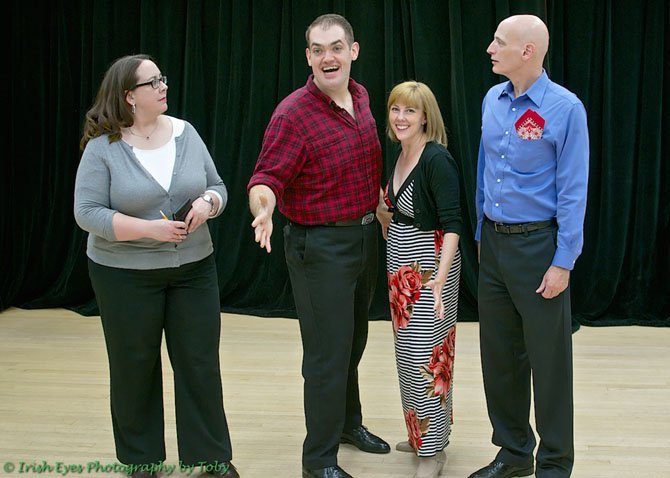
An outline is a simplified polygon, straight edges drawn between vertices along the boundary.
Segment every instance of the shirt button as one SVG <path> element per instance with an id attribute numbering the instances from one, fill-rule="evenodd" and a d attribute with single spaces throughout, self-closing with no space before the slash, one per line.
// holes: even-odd
<path id="1" fill-rule="evenodd" d="M 498 207 L 499 207 L 499 203 L 495 203 L 495 206 Z"/>
<path id="2" fill-rule="evenodd" d="M 504 153 L 502 156 L 501 154 L 501 158 L 504 159 L 505 157 Z"/>
<path id="3" fill-rule="evenodd" d="M 509 133 L 509 131 L 505 131 L 505 133 L 503 134 L 508 135 Z"/>
<path id="4" fill-rule="evenodd" d="M 512 111 L 515 112 L 516 110 L 515 106 L 514 108 L 513 106 Z"/>
<path id="5" fill-rule="evenodd" d="M 500 181 L 502 180 L 498 178 L 496 181 L 498 183 L 502 182 Z"/>

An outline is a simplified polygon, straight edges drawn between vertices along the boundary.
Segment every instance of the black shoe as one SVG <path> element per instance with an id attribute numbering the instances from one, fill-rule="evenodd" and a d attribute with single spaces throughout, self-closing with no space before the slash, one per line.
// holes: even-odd
<path id="1" fill-rule="evenodd" d="M 207 475 L 211 476 L 227 478 L 241 478 L 234 466 L 231 462 L 224 462 L 217 465 L 216 469 L 210 472 L 207 472 Z"/>
<path id="2" fill-rule="evenodd" d="M 302 477 L 305 478 L 354 478 L 343 470 L 338 465 L 319 469 L 310 469 L 303 466 L 302 471 Z"/>
<path id="3" fill-rule="evenodd" d="M 490 464 L 470 475 L 469 478 L 504 478 L 523 477 L 531 475 L 534 473 L 534 468 L 532 464 L 530 467 L 519 467 L 506 464 L 500 461 L 494 460 Z"/>
<path id="4" fill-rule="evenodd" d="M 342 432 L 340 443 L 345 443 L 352 444 L 360 450 L 365 452 L 383 454 L 391 452 L 389 444 L 379 437 L 369 432 L 365 426 L 361 425 L 351 430 L 345 431 Z"/>

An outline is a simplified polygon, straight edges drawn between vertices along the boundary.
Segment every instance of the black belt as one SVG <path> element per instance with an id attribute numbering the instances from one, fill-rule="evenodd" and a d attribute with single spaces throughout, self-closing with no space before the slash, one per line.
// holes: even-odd
<path id="1" fill-rule="evenodd" d="M 375 217 L 375 212 L 368 212 L 363 216 L 356 219 L 340 221 L 329 222 L 322 224 L 325 226 L 351 226 L 366 225 L 370 224 L 374 221 Z"/>
<path id="2" fill-rule="evenodd" d="M 493 221 L 485 216 L 485 221 L 489 222 L 494 228 L 496 232 L 506 234 L 517 234 L 526 233 L 546 228 L 556 224 L 556 220 L 554 219 L 543 221 L 531 222 L 515 224 L 509 224 Z"/>
<path id="3" fill-rule="evenodd" d="M 371 224 L 375 218 L 375 212 L 368 212 L 363 216 L 355 219 L 339 221 L 328 222 L 320 224 L 312 225 L 313 226 L 327 226 L 331 227 L 352 226 L 358 226 Z M 308 227 L 301 224 L 290 221 L 290 225 Z"/>
<path id="4" fill-rule="evenodd" d="M 400 223 L 406 225 L 412 225 L 414 224 L 414 220 L 410 217 L 403 214 L 399 211 L 396 208 L 393 212 L 392 222 L 396 223 Z"/>

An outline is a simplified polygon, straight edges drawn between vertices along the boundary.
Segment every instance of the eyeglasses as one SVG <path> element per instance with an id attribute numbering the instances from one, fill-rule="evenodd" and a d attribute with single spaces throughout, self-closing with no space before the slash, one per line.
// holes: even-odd
<path id="1" fill-rule="evenodd" d="M 158 89 L 160 85 L 161 82 L 167 85 L 167 76 L 160 76 L 149 81 L 137 84 L 128 91 L 133 90 L 139 87 L 149 85 L 154 89 Z"/>

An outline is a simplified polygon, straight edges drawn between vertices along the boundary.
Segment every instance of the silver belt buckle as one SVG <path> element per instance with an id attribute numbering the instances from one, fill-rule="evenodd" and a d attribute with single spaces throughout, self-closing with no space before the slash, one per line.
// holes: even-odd
<path id="1" fill-rule="evenodd" d="M 363 225 L 367 225 L 372 223 L 374 220 L 374 213 L 370 212 L 363 216 L 361 224 Z"/>
<path id="2" fill-rule="evenodd" d="M 494 223 L 494 230 L 497 232 L 501 232 L 503 231 L 499 231 L 498 228 L 499 224 L 501 227 L 502 225 L 503 224 L 496 221 Z"/>

